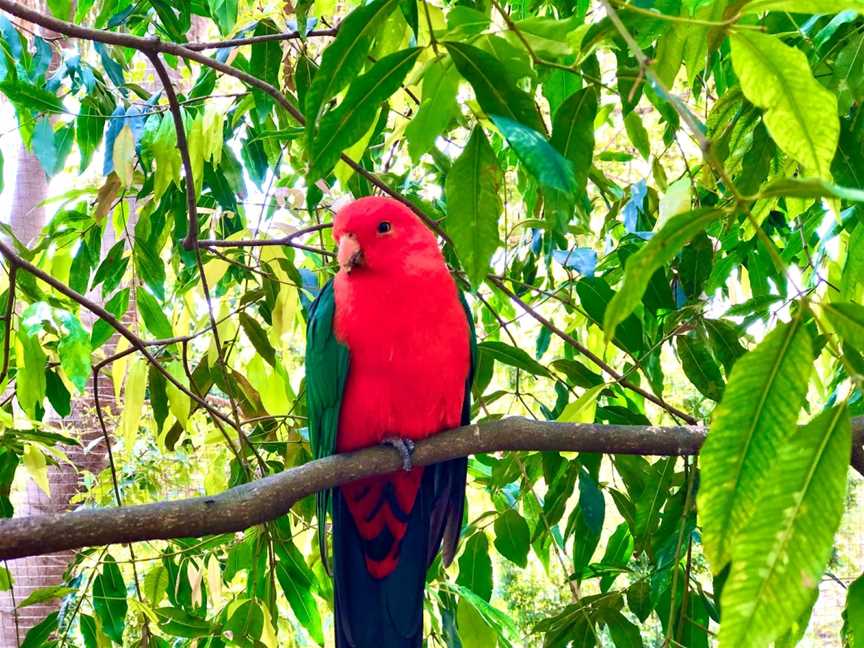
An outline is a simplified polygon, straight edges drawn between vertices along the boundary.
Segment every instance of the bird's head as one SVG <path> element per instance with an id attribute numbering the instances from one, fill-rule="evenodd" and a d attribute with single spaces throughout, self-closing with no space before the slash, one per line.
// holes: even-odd
<path id="1" fill-rule="evenodd" d="M 407 206 L 391 198 L 379 197 L 364 197 L 345 206 L 335 215 L 333 233 L 338 246 L 337 258 L 342 272 L 346 274 L 374 272 L 379 273 L 416 268 L 421 269 L 428 262 L 443 263 L 440 250 L 433 234 Z"/>

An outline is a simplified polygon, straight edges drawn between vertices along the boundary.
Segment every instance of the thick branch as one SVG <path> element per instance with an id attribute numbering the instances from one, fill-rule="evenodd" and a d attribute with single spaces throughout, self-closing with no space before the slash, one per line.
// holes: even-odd
<path id="1" fill-rule="evenodd" d="M 337 486 L 364 477 L 398 470 L 402 464 L 398 452 L 389 447 L 376 447 L 352 453 L 341 454 L 314 461 L 259 480 L 230 489 L 219 495 L 112 509 L 86 509 L 75 512 L 11 519 L 0 522 L 0 560 L 92 546 L 138 541 L 200 536 L 239 531 L 284 515 L 296 501 L 317 491 Z M 670 456 L 683 456 L 697 454 L 705 438 L 705 428 L 685 426 L 666 427 L 578 424 L 532 421 L 518 416 L 497 421 L 450 430 L 418 443 L 412 459 L 415 465 L 426 465 L 481 452 L 538 450 Z M 853 419 L 856 446 L 864 442 L 864 418 Z"/>

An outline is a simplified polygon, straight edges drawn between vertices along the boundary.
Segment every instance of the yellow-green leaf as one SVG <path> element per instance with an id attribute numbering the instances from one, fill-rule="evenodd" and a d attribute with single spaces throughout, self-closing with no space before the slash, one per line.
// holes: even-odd
<path id="1" fill-rule="evenodd" d="M 115 172 L 125 187 L 129 187 L 132 183 L 133 172 L 135 159 L 135 142 L 133 132 L 129 126 L 125 124 L 118 134 L 114 142 L 112 154 Z"/>
<path id="2" fill-rule="evenodd" d="M 815 589 L 828 563 L 835 533 L 840 523 L 844 507 L 851 438 L 850 420 L 845 404 L 825 411 L 784 441 L 766 473 L 753 515 L 737 536 L 732 547 L 732 572 L 723 589 L 721 602 L 723 613 L 719 634 L 720 648 L 741 648 L 766 646 L 783 633 L 808 609 Z"/>
<path id="3" fill-rule="evenodd" d="M 33 480 L 37 485 L 46 495 L 50 497 L 51 491 L 47 473 L 47 464 L 44 454 L 35 446 L 29 443 L 25 445 L 22 461 L 25 468 Z"/>
<path id="4" fill-rule="evenodd" d="M 742 90 L 747 99 L 764 110 L 763 120 L 770 135 L 780 148 L 803 166 L 809 175 L 830 178 L 830 166 L 836 150 L 840 130 L 836 96 L 815 80 L 804 52 L 784 44 L 778 37 L 751 31 L 737 31 L 730 34 L 733 67 L 740 80 Z"/>
<path id="5" fill-rule="evenodd" d="M 736 541 L 742 530 L 752 520 L 757 499 L 769 481 L 769 471 L 774 463 L 777 452 L 794 432 L 799 413 L 805 399 L 809 377 L 813 366 L 813 352 L 810 337 L 799 318 L 789 323 L 780 325 L 753 350 L 741 357 L 734 366 L 721 402 L 714 411 L 713 419 L 707 439 L 700 453 L 701 481 L 698 497 L 698 506 L 703 532 L 703 546 L 714 573 L 719 573 L 730 560 Z"/>

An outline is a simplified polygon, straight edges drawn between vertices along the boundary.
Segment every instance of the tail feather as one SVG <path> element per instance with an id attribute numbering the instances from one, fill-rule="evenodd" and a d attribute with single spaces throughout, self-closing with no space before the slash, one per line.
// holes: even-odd
<path id="1" fill-rule="evenodd" d="M 397 543 L 395 568 L 381 579 L 369 572 L 370 542 L 361 537 L 342 488 L 333 493 L 333 539 L 336 636 L 336 648 L 421 648 L 423 639 L 422 622 L 426 571 L 444 541 L 445 559 L 454 552 L 462 521 L 467 460 L 459 459 L 424 468 L 421 485 L 407 518 L 404 536 Z M 380 489 L 383 497 L 387 489 Z"/>

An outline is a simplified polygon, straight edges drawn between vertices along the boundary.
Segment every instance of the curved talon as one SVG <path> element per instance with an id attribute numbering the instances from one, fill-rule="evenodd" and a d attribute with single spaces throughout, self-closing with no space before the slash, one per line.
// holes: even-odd
<path id="1" fill-rule="evenodd" d="M 382 440 L 383 445 L 388 445 L 396 449 L 399 453 L 402 459 L 402 469 L 407 472 L 412 470 L 413 466 L 411 459 L 411 455 L 415 448 L 415 443 L 410 439 L 395 436 L 391 437 L 388 437 Z"/>

